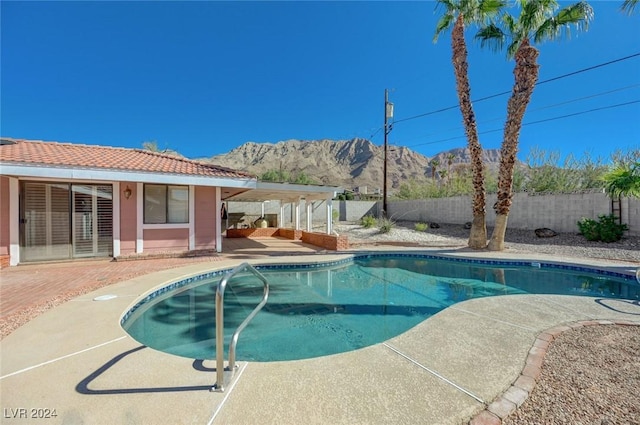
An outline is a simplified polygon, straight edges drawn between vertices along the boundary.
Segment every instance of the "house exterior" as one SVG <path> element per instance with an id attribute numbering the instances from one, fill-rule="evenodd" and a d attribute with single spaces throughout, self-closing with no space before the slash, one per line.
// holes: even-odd
<path id="1" fill-rule="evenodd" d="M 251 175 L 205 163 L 145 150 L 3 138 L 0 142 L 0 256 L 4 266 L 28 262 L 103 257 L 199 250 L 221 250 L 221 222 L 220 213 L 223 199 L 256 188 L 258 179 Z"/>

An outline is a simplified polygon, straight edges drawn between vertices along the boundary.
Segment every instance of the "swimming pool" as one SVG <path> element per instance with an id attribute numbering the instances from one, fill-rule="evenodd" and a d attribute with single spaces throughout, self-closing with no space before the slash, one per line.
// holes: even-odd
<path id="1" fill-rule="evenodd" d="M 309 358 L 349 351 L 382 342 L 402 333 L 447 307 L 467 299 L 512 294 L 561 294 L 640 300 L 640 287 L 632 276 L 582 267 L 543 263 L 477 260 L 406 254 L 361 255 L 327 264 L 262 266 L 256 267 L 269 279 L 270 291 L 268 303 L 241 334 L 237 348 L 237 360 L 258 361 L 279 361 Z M 122 327 L 136 340 L 154 349 L 194 359 L 211 359 L 215 357 L 215 288 L 225 271 L 219 271 L 180 281 L 152 293 L 134 305 L 121 320 Z M 225 295 L 225 335 L 227 339 L 262 297 L 262 283 L 252 275 L 240 274 L 229 281 Z"/>

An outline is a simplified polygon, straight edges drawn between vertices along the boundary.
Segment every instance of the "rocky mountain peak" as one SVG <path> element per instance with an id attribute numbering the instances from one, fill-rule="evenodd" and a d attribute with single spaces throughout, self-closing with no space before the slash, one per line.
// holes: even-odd
<path id="1" fill-rule="evenodd" d="M 303 173 L 320 184 L 334 185 L 349 189 L 366 186 L 371 190 L 380 189 L 383 183 L 384 147 L 377 145 L 366 139 L 355 138 L 350 140 L 300 140 L 294 139 L 272 143 L 262 143 L 248 142 L 234 149 L 228 153 L 212 157 L 208 161 L 214 164 L 254 174 L 259 176 L 268 171 L 280 169 L 292 173 Z M 469 149 L 459 148 L 439 153 L 431 158 L 422 155 L 406 147 L 394 146 L 388 150 L 388 178 L 390 189 L 398 188 L 403 181 L 431 176 L 431 160 L 436 159 L 440 163 L 439 167 L 445 167 L 450 160 L 453 164 L 470 163 Z M 484 153 L 485 163 L 497 165 L 499 159 L 499 150 L 488 150 Z"/>

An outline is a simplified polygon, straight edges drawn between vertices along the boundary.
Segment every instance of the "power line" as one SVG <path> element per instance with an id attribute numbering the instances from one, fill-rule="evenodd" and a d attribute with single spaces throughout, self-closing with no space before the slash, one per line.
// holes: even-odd
<path id="1" fill-rule="evenodd" d="M 640 53 L 636 53 L 631 55 L 592 66 L 545 80 L 537 82 L 536 86 L 585 72 L 626 60 L 640 56 Z M 436 110 L 397 120 L 394 120 L 394 124 L 411 120 L 458 108 L 458 105 L 452 106 Z M 476 103 L 480 102 L 511 93 L 511 90 L 476 99 L 471 102 Z"/>
<path id="2" fill-rule="evenodd" d="M 524 123 L 523 122 L 522 127 L 566 118 L 603 110 L 626 106 L 637 103 L 640 103 L 640 99 L 632 101 L 603 107 L 595 108 L 588 110 L 540 120 Z M 467 137 L 463 135 L 464 136 L 457 136 L 439 140 L 411 145 L 406 147 L 413 148 L 417 146 L 421 146 L 441 143 L 454 140 L 463 139 Z M 478 133 L 481 135 L 503 131 L 505 127 L 497 128 L 496 129 L 488 130 Z"/>
<path id="3" fill-rule="evenodd" d="M 560 116 L 529 122 L 522 125 L 531 125 L 561 119 L 598 111 L 602 110 L 611 109 L 618 107 L 626 106 L 631 104 L 640 103 L 640 99 L 636 100 L 627 102 L 603 107 L 595 108 L 589 110 Z"/>
<path id="4" fill-rule="evenodd" d="M 622 91 L 640 87 L 640 83 L 632 85 L 614 89 L 607 91 L 572 99 L 562 102 L 543 106 L 531 109 L 527 109 L 527 114 L 542 110 L 549 109 L 564 105 L 594 98 Z M 406 140 L 402 140 L 403 144 L 413 140 L 420 139 L 460 129 L 460 124 L 454 128 L 449 128 L 445 130 L 433 132 Z M 477 124 L 481 125 L 504 119 L 504 117 L 499 117 L 478 122 Z"/>
<path id="5" fill-rule="evenodd" d="M 595 69 L 615 63 L 630 59 L 634 57 L 640 56 L 640 53 L 636 53 L 622 58 L 616 59 L 611 61 L 596 65 L 586 68 L 567 74 L 556 77 L 551 78 L 537 83 L 537 85 L 542 84 L 553 81 L 570 76 Z"/>
<path id="6" fill-rule="evenodd" d="M 640 84 L 634 84 L 632 85 L 614 89 L 607 91 L 594 94 L 554 104 L 540 107 L 529 110 L 531 112 L 552 108 L 589 99 L 617 92 L 631 89 L 635 88 L 640 87 Z"/>

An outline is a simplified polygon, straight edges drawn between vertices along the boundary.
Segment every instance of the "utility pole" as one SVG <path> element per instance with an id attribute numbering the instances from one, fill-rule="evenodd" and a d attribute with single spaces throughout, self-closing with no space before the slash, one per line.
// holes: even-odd
<path id="1" fill-rule="evenodd" d="M 388 102 L 388 89 L 385 89 L 385 101 L 384 128 L 384 157 L 383 180 L 383 218 L 388 218 L 388 207 L 387 198 L 388 194 L 387 187 L 388 186 L 387 179 L 388 155 L 388 142 L 387 137 L 390 132 L 392 128 L 392 125 L 388 123 L 388 120 L 393 118 L 393 103 Z"/>

